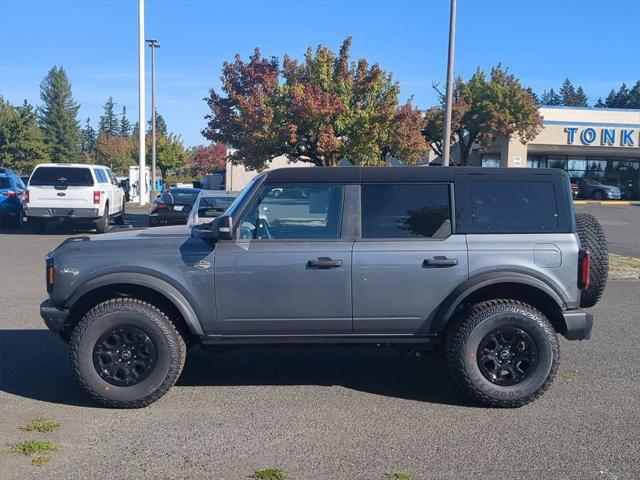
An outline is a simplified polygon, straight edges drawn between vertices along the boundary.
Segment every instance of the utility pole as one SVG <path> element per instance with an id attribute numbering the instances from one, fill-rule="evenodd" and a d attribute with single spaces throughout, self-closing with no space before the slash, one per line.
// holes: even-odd
<path id="1" fill-rule="evenodd" d="M 145 53 L 144 30 L 144 0 L 138 0 L 138 37 L 139 83 L 138 87 L 139 101 L 139 172 L 138 185 L 139 205 L 144 206 L 148 200 L 148 194 L 146 184 L 145 143 Z"/>
<path id="2" fill-rule="evenodd" d="M 454 67 L 455 39 L 456 7 L 456 0 L 451 0 L 450 14 L 449 37 L 447 73 L 446 101 L 443 146 L 443 166 L 450 166 L 450 151 L 451 147 L 450 143 L 451 133 L 452 102 Z"/>
<path id="3" fill-rule="evenodd" d="M 155 49 L 161 47 L 157 40 L 153 39 L 147 39 L 146 41 L 151 50 L 151 85 L 152 107 L 152 162 L 151 173 L 152 185 L 151 190 L 155 195 L 156 187 L 156 110 L 155 87 Z"/>

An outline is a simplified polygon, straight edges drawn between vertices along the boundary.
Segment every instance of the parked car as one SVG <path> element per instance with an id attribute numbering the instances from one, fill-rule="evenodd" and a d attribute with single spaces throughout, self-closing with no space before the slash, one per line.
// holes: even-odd
<path id="1" fill-rule="evenodd" d="M 151 202 L 149 213 L 149 227 L 162 225 L 177 224 L 186 224 L 193 205 L 198 195 L 203 190 L 192 188 L 170 188 L 163 191 L 159 197 Z"/>
<path id="2" fill-rule="evenodd" d="M 12 222 L 22 227 L 24 218 L 22 203 L 22 199 L 26 188 L 21 178 L 12 170 L 8 168 L 0 168 L 0 225 L 8 222 Z"/>
<path id="3" fill-rule="evenodd" d="M 572 179 L 572 183 L 576 184 L 578 188 L 578 194 L 580 198 L 584 198 L 597 200 L 608 199 L 615 199 L 617 200 L 621 198 L 621 191 L 619 187 L 600 183 L 597 179 L 590 177 L 585 178 L 580 178 Z"/>
<path id="4" fill-rule="evenodd" d="M 347 168 L 285 168 L 256 175 L 225 213 L 208 224 L 127 231 L 100 237 L 70 238 L 46 257 L 46 286 L 50 296 L 40 307 L 46 325 L 69 343 L 74 376 L 93 399 L 107 406 L 131 408 L 147 406 L 165 394 L 177 380 L 184 365 L 187 344 L 226 349 L 259 344 L 305 344 L 386 345 L 409 349 L 443 348 L 453 380 L 479 404 L 496 407 L 519 407 L 536 399 L 549 388 L 559 368 L 559 333 L 571 341 L 590 338 L 593 316 L 582 308 L 594 306 L 604 291 L 607 275 L 607 245 L 600 225 L 591 215 L 574 215 L 568 174 L 560 169 L 494 169 L 443 167 Z M 283 190 L 277 199 L 270 193 L 275 189 Z"/>
<path id="5" fill-rule="evenodd" d="M 41 164 L 36 167 L 29 180 L 23 203 L 25 213 L 34 231 L 43 233 L 49 221 L 82 222 L 92 222 L 98 233 L 107 232 L 111 218 L 119 225 L 125 224 L 125 212 L 124 192 L 119 186 L 111 169 L 105 166 L 77 164 Z"/>
<path id="6" fill-rule="evenodd" d="M 195 201 L 188 218 L 187 225 L 192 226 L 211 222 L 216 217 L 222 215 L 237 197 L 238 193 L 215 190 L 203 190 L 198 196 Z"/>

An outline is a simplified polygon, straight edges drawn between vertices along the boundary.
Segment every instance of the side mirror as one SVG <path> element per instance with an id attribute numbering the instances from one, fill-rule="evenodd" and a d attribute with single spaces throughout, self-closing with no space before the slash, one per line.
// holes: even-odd
<path id="1" fill-rule="evenodd" d="M 228 240 L 232 239 L 232 229 L 233 225 L 231 216 L 222 215 L 216 218 L 210 224 L 196 225 L 191 230 L 191 237 L 198 238 L 205 240 Z"/>

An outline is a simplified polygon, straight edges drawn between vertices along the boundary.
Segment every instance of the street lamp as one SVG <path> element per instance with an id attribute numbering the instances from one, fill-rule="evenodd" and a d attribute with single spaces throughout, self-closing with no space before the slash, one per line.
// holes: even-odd
<path id="1" fill-rule="evenodd" d="M 148 194 L 146 188 L 146 177 L 145 173 L 146 169 L 145 158 L 145 72 L 144 17 L 144 0 L 138 0 L 138 89 L 139 111 L 139 165 L 138 186 L 139 206 L 145 205 L 148 200 Z"/>
<path id="2" fill-rule="evenodd" d="M 446 102 L 443 145 L 444 143 L 443 156 L 443 166 L 449 166 L 450 162 L 450 149 L 452 106 L 453 83 L 454 67 L 455 37 L 456 4 L 456 0 L 451 0 L 450 15 L 449 38 L 447 74 Z"/>
<path id="3" fill-rule="evenodd" d="M 146 39 L 146 41 L 151 50 L 151 85 L 152 107 L 152 161 L 151 176 L 152 192 L 155 192 L 156 188 L 156 111 L 155 88 L 155 49 L 160 47 L 160 45 L 156 39 Z"/>

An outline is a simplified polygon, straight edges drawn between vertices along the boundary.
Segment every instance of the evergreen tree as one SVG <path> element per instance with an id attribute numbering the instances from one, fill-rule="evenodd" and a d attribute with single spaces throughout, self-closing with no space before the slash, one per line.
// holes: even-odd
<path id="1" fill-rule="evenodd" d="M 582 87 L 583 86 L 579 86 L 576 92 L 575 102 L 574 106 L 581 107 L 588 107 L 588 98 L 585 93 Z"/>
<path id="2" fill-rule="evenodd" d="M 593 106 L 596 108 L 606 108 L 606 104 L 603 102 L 602 98 L 598 98 L 598 99 L 595 105 Z"/>
<path id="3" fill-rule="evenodd" d="M 640 80 L 638 80 L 632 88 L 629 93 L 628 104 L 628 108 L 640 109 Z"/>
<path id="4" fill-rule="evenodd" d="M 129 136 L 131 132 L 131 125 L 126 116 L 126 106 L 123 106 L 122 111 L 120 122 L 120 134 L 119 132 L 120 137 L 125 138 L 129 137 Z"/>
<path id="5" fill-rule="evenodd" d="M 76 117 L 80 106 L 73 98 L 70 83 L 63 67 L 54 66 L 41 83 L 40 87 L 43 104 L 40 108 L 39 115 L 39 121 L 44 134 L 44 138 L 51 160 L 56 163 L 77 162 L 80 158 L 80 143 L 79 139 L 80 133 L 79 124 Z"/>
<path id="6" fill-rule="evenodd" d="M 164 119 L 161 115 L 156 112 L 156 133 L 157 137 L 168 137 L 168 131 L 166 123 Z M 148 122 L 148 132 L 146 133 L 151 133 L 152 125 L 151 119 Z"/>
<path id="7" fill-rule="evenodd" d="M 575 106 L 577 101 L 577 94 L 575 88 L 572 84 L 570 80 L 566 78 L 561 87 L 559 93 L 562 100 L 562 105 L 567 106 Z"/>
<path id="8" fill-rule="evenodd" d="M 535 103 L 538 105 L 542 104 L 541 103 L 540 99 L 530 86 L 526 90 L 527 93 L 533 98 Z"/>
<path id="9" fill-rule="evenodd" d="M 615 89 L 612 88 L 609 93 L 605 100 L 605 106 L 608 108 L 614 108 L 614 107 L 616 103 L 616 93 Z"/>
<path id="10" fill-rule="evenodd" d="M 89 163 L 94 163 L 96 155 L 97 135 L 95 129 L 91 125 L 90 118 L 86 118 L 85 127 L 81 131 L 81 151 L 84 156 L 85 160 Z"/>
<path id="11" fill-rule="evenodd" d="M 29 174 L 36 164 L 48 161 L 48 153 L 44 141 L 43 131 L 38 127 L 37 116 L 32 106 L 25 101 L 22 106 L 14 107 L 0 96 L 0 165 L 12 168 L 20 173 Z"/>
<path id="12" fill-rule="evenodd" d="M 626 83 L 623 83 L 620 88 L 617 92 L 613 88 L 610 92 L 605 102 L 608 108 L 631 108 L 630 96 L 631 92 L 626 85 Z"/>
<path id="13" fill-rule="evenodd" d="M 98 133 L 99 136 L 104 136 L 107 138 L 115 137 L 119 135 L 119 122 L 115 113 L 115 104 L 112 97 L 110 96 L 103 107 L 105 113 L 100 118 Z"/>
<path id="14" fill-rule="evenodd" d="M 133 126 L 131 133 L 131 136 L 133 140 L 137 142 L 139 134 L 139 123 L 140 122 L 136 121 Z"/>
<path id="15" fill-rule="evenodd" d="M 553 106 L 562 105 L 563 101 L 562 97 L 555 92 L 552 87 L 547 93 L 546 89 L 541 96 L 541 105 L 549 106 Z"/>

